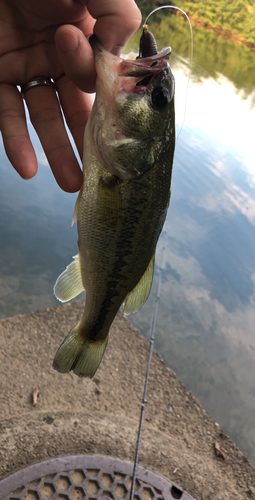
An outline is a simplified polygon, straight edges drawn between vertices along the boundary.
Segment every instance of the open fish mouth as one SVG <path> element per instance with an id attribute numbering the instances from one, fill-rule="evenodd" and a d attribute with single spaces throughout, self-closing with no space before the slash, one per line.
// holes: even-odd
<path id="1" fill-rule="evenodd" d="M 134 60 L 128 59 L 123 59 L 119 66 L 118 70 L 118 74 L 121 76 L 140 77 L 145 76 L 149 72 L 153 72 L 161 70 L 166 65 L 166 61 L 168 61 L 171 53 L 171 47 L 166 47 L 158 53 L 154 55 L 142 58 L 138 58 Z"/>
<path id="2" fill-rule="evenodd" d="M 133 64 L 129 62 L 129 67 L 127 68 L 121 63 L 119 67 L 119 75 L 124 77 L 139 78 L 139 81 L 135 82 L 136 88 L 132 91 L 140 92 L 145 90 L 152 82 L 157 73 L 169 65 L 168 61 L 171 53 L 171 48 L 169 47 L 164 48 L 160 53 L 158 53 L 157 44 L 153 34 L 148 31 L 147 25 L 144 25 L 142 35 L 140 39 L 139 50 L 139 54 Z"/>
<path id="3" fill-rule="evenodd" d="M 123 78 L 123 86 L 126 91 L 130 90 L 130 84 L 132 83 L 134 87 L 133 87 L 132 91 L 138 93 L 143 92 L 153 81 L 156 76 L 163 71 L 169 67 L 169 59 L 171 52 L 171 47 L 167 47 L 155 55 L 143 58 L 135 59 L 137 60 L 122 59 L 118 67 L 118 75 Z"/>
<path id="4" fill-rule="evenodd" d="M 169 70 L 169 58 L 171 54 L 171 47 L 165 47 L 159 52 L 142 58 L 140 54 L 137 59 L 130 59 L 116 56 L 108 53 L 108 55 L 95 35 L 90 36 L 90 43 L 95 53 L 101 59 L 101 63 L 106 57 L 108 59 L 108 63 L 119 77 L 118 91 L 141 93 L 147 89 L 157 75 L 165 71 Z"/>
<path id="5" fill-rule="evenodd" d="M 136 60 L 122 59 L 120 61 L 117 70 L 119 78 L 119 86 L 118 91 L 127 93 L 138 94 L 140 95 L 146 93 L 151 86 L 153 86 L 155 79 L 163 79 L 166 74 L 170 71 L 169 57 L 171 53 L 171 48 L 167 47 L 156 55 Z"/>

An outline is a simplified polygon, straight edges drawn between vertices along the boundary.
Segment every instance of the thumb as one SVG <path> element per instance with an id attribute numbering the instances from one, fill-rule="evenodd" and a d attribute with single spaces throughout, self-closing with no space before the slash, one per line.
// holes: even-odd
<path id="1" fill-rule="evenodd" d="M 95 91 L 95 85 L 96 75 L 93 51 L 88 41 L 80 29 L 72 25 L 63 25 L 56 30 L 55 40 L 59 58 L 65 73 L 68 77 L 71 80 L 84 92 L 90 93 Z"/>

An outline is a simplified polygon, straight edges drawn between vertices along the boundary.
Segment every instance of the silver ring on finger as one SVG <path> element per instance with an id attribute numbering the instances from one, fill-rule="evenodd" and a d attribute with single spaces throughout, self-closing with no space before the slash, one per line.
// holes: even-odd
<path id="1" fill-rule="evenodd" d="M 48 78 L 40 77 L 39 77 L 32 80 L 21 86 L 21 90 L 20 91 L 23 98 L 24 100 L 25 98 L 25 93 L 30 89 L 39 86 L 45 86 L 52 87 L 56 92 L 56 86 L 53 80 Z"/>

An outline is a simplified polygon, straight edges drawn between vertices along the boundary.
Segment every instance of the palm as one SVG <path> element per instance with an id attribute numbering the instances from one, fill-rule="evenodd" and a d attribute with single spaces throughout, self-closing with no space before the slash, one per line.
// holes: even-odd
<path id="1" fill-rule="evenodd" d="M 4 19 L 0 21 L 1 44 L 0 47 L 0 73 L 2 77 L 0 81 L 17 85 L 21 85 L 25 83 L 35 76 L 42 75 L 46 77 L 58 78 L 63 72 L 56 53 L 55 40 L 55 34 L 58 27 L 64 22 L 76 21 L 77 26 L 81 25 L 85 35 L 89 36 L 93 31 L 94 20 L 88 14 L 85 7 L 80 8 L 78 12 L 72 13 L 69 8 L 59 14 L 59 2 L 55 0 L 44 0 L 43 2 L 31 0 L 24 0 L 19 3 L 19 10 L 13 8 L 11 3 L 7 0 L 6 2 L 2 2 L 3 8 L 6 4 Z"/>
<path id="2" fill-rule="evenodd" d="M 15 85 L 22 85 L 37 75 L 44 75 L 48 77 L 58 78 L 61 74 L 61 68 L 57 60 L 54 42 L 54 35 L 57 28 L 45 28 L 42 33 L 34 31 L 27 29 L 14 29 L 11 39 L 12 42 L 15 36 L 15 44 L 11 43 L 6 44 L 8 49 L 0 54 L 0 67 L 2 76 L 2 82 L 11 83 Z M 5 26 L 2 31 L 8 40 L 8 27 Z"/>

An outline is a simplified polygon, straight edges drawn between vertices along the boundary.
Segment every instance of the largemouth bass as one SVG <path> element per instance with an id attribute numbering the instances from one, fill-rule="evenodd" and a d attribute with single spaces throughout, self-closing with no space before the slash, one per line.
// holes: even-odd
<path id="1" fill-rule="evenodd" d="M 170 198 L 170 188 L 175 142 L 174 93 L 174 78 L 169 65 L 170 47 L 156 54 L 131 60 L 115 56 L 104 50 L 97 39 L 93 37 L 91 43 L 94 51 L 97 76 L 95 101 L 84 133 L 84 156 L 83 160 L 84 182 L 76 203 L 74 219 L 78 221 L 78 238 L 79 254 L 59 277 L 54 288 L 55 295 L 62 303 L 71 299 L 86 289 L 85 309 L 81 320 L 69 334 L 56 353 L 53 367 L 63 374 L 72 370 L 80 377 L 93 377 L 101 361 L 107 344 L 109 329 L 121 305 L 125 315 L 140 309 L 148 297 L 152 282 L 156 245 L 165 220 Z"/>

